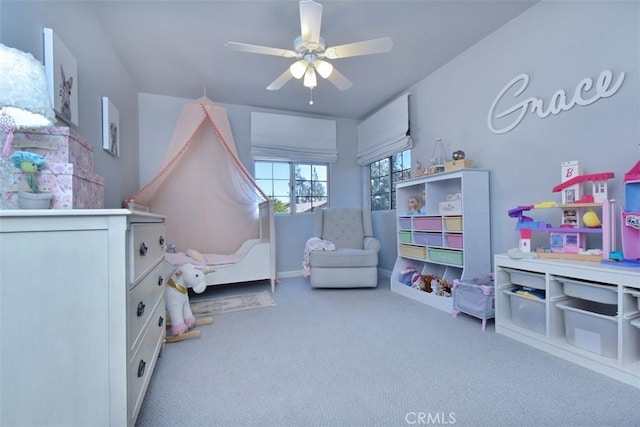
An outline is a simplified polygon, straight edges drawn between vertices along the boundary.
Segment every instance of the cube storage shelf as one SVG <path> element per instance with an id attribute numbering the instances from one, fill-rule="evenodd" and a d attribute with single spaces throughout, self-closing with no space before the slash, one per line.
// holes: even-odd
<path id="1" fill-rule="evenodd" d="M 631 267 L 619 267 L 584 261 L 545 259 L 513 259 L 500 253 L 494 257 L 496 311 L 495 316 L 496 332 L 517 340 L 634 386 L 640 388 L 640 269 Z M 515 294 L 511 291 L 521 285 L 544 293 L 545 299 L 535 299 Z"/>
<path id="2" fill-rule="evenodd" d="M 489 186 L 489 170 L 471 169 L 429 175 L 400 182 L 396 185 L 398 254 L 390 280 L 392 291 L 450 313 L 453 312 L 453 298 L 439 296 L 406 286 L 400 276 L 405 267 L 411 267 L 422 274 L 428 274 L 445 279 L 451 284 L 454 279 L 466 279 L 485 276 L 491 271 Z M 405 210 L 410 197 L 421 197 L 425 205 L 419 214 L 411 214 Z M 453 213 L 440 208 L 450 193 L 460 193 L 463 200 L 456 200 L 456 209 Z"/>

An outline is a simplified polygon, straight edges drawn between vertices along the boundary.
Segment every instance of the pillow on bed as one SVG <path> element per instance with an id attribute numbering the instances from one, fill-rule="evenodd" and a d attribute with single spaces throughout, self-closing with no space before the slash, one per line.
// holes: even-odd
<path id="1" fill-rule="evenodd" d="M 186 253 L 189 257 L 203 264 L 207 263 L 206 262 L 205 258 L 201 253 L 196 250 L 192 249 L 187 249 Z"/>

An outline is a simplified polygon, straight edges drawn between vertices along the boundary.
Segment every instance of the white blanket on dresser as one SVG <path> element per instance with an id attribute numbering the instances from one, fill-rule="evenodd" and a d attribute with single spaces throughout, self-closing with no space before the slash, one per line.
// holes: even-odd
<path id="1" fill-rule="evenodd" d="M 335 244 L 329 241 L 321 239 L 318 237 L 312 237 L 306 242 L 305 246 L 303 258 L 303 268 L 302 272 L 304 277 L 310 277 L 310 253 L 315 250 L 335 250 Z"/>

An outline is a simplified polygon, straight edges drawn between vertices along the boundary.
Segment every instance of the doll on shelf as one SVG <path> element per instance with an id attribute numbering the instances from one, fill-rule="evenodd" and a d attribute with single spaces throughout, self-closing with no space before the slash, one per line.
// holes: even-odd
<path id="1" fill-rule="evenodd" d="M 421 212 L 422 206 L 422 202 L 420 198 L 416 196 L 410 196 L 408 200 L 408 214 L 411 215 L 419 214 Z"/>

